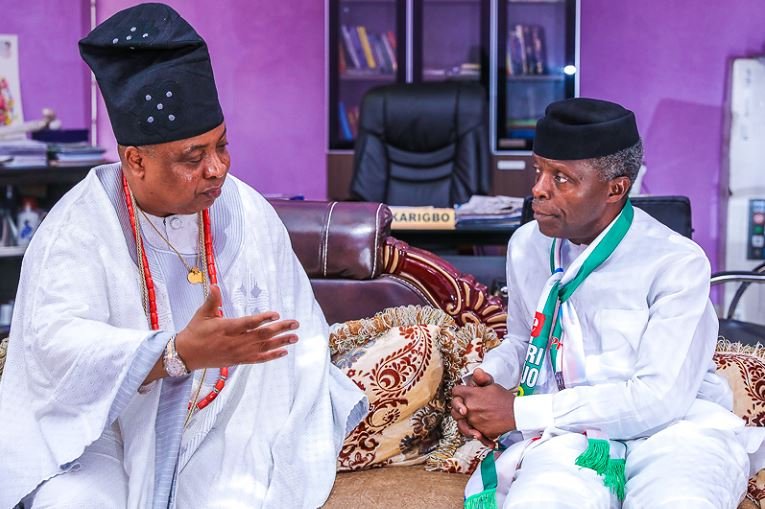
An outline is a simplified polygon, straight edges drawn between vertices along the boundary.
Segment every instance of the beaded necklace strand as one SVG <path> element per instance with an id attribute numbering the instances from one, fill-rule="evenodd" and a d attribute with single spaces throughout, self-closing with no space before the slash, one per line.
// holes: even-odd
<path id="1" fill-rule="evenodd" d="M 134 198 L 129 188 L 126 178 L 123 173 L 122 182 L 131 227 L 136 245 L 137 256 L 142 275 L 141 282 L 144 309 L 148 316 L 152 330 L 159 330 L 159 322 L 157 310 L 156 295 L 154 285 L 144 247 L 143 242 L 135 212 L 136 208 Z M 212 245 L 212 237 L 210 223 L 209 210 L 205 209 L 201 213 L 202 218 L 203 254 L 210 285 L 217 285 L 217 274 Z M 186 419 L 186 424 L 194 411 L 203 409 L 213 401 L 223 389 L 229 374 L 228 367 L 220 367 L 218 378 L 212 390 L 203 399 L 197 399 L 207 370 L 203 371 L 199 386 L 194 397 L 188 404 L 189 412 Z M 222 310 L 218 310 L 218 315 L 222 317 Z M 205 299 L 208 292 L 205 291 Z"/>

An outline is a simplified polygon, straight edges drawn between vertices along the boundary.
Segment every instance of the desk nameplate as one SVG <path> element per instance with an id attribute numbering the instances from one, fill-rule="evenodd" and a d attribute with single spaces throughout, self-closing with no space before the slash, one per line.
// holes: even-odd
<path id="1" fill-rule="evenodd" d="M 451 208 L 419 207 L 412 207 L 390 206 L 390 208 L 393 213 L 393 220 L 391 226 L 391 230 L 455 230 L 455 210 Z"/>

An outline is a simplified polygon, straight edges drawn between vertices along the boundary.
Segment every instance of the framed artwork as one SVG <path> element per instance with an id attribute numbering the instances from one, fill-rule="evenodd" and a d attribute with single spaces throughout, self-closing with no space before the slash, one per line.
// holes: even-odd
<path id="1" fill-rule="evenodd" d="M 18 37 L 15 35 L 6 35 L 0 34 L 0 126 L 8 126 L 22 123 L 24 119 L 23 115 L 20 91 L 20 83 L 18 59 Z"/>

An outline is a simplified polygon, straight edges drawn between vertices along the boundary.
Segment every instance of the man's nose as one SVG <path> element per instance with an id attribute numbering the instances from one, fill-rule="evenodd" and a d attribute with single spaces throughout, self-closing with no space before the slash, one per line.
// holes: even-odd
<path id="1" fill-rule="evenodd" d="M 550 199 L 550 178 L 543 173 L 539 173 L 537 177 L 534 185 L 531 191 L 532 195 L 535 200 L 544 199 Z"/>
<path id="2" fill-rule="evenodd" d="M 227 165 L 225 161 L 223 161 L 221 157 L 216 154 L 211 157 L 206 169 L 206 178 L 218 178 L 222 177 L 226 174 L 227 170 Z"/>

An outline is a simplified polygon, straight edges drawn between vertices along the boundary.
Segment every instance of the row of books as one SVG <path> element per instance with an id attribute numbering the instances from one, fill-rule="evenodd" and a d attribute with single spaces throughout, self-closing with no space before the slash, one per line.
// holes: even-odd
<path id="1" fill-rule="evenodd" d="M 544 27 L 537 25 L 516 24 L 511 29 L 508 36 L 506 60 L 507 72 L 508 76 L 533 75 L 543 75 L 548 73 Z"/>
<path id="2" fill-rule="evenodd" d="M 454 78 L 479 79 L 481 69 L 479 63 L 468 62 L 464 62 L 449 68 L 441 68 L 425 67 L 423 70 L 423 75 L 425 79 Z"/>
<path id="3" fill-rule="evenodd" d="M 378 33 L 369 32 L 364 25 L 351 26 L 341 25 L 341 41 L 339 45 L 339 69 L 341 73 L 354 70 L 356 71 L 375 72 L 389 74 L 395 73 L 397 69 L 396 46 L 396 37 L 393 31 Z"/>
<path id="4" fill-rule="evenodd" d="M 351 141 L 355 139 L 358 133 L 359 114 L 359 110 L 358 106 L 346 107 L 344 102 L 340 100 L 339 105 L 338 117 L 340 132 L 340 136 L 342 140 Z"/>

